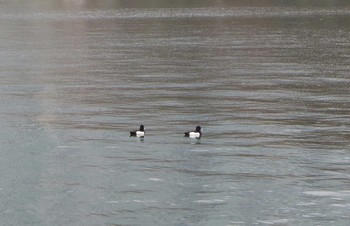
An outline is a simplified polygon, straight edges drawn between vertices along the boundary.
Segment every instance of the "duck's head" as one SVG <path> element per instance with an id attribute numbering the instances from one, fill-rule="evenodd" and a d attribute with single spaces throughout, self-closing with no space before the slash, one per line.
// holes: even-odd
<path id="1" fill-rule="evenodd" d="M 144 131 L 144 125 L 140 125 L 140 131 Z"/>
<path id="2" fill-rule="evenodd" d="M 201 126 L 197 126 L 196 128 L 196 132 L 202 132 Z"/>

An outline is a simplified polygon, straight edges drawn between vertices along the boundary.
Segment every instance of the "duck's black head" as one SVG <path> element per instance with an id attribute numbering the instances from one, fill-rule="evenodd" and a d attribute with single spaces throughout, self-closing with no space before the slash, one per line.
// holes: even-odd
<path id="1" fill-rule="evenodd" d="M 199 126 L 196 127 L 196 132 L 201 132 L 201 127 Z"/>
<path id="2" fill-rule="evenodd" d="M 140 131 L 144 131 L 144 125 L 141 125 L 140 127 Z"/>

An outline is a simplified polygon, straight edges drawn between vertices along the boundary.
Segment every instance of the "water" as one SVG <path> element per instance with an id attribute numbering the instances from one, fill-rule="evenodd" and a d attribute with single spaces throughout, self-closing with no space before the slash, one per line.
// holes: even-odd
<path id="1" fill-rule="evenodd" d="M 350 5 L 341 1 L 306 3 L 261 2 L 248 4 L 243 2 L 207 1 L 185 5 L 153 1 L 150 5 L 135 1 L 123 2 L 54 1 L 25 3 L 13 2 L 0 2 L 0 77 L 0 143 L 0 213 L 1 225 L 348 225 L 350 208 L 350 141 L 350 100 L 349 96 L 350 46 Z M 183 138 L 183 132 L 193 129 L 200 124 L 205 131 L 201 140 Z M 147 133 L 145 139 L 129 138 L 129 131 L 138 128 L 141 123 L 145 125 Z"/>

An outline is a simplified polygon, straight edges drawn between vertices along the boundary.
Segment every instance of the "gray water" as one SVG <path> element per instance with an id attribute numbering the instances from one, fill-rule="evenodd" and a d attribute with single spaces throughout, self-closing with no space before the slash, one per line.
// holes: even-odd
<path id="1" fill-rule="evenodd" d="M 204 1 L 185 4 L 154 1 L 148 5 L 143 1 L 4 1 L 0 2 L 0 173 L 0 225 L 7 225 L 226 225 L 348 225 L 350 221 L 350 33 L 350 6 L 341 1 L 318 1 L 313 4 L 302 1 L 287 4 L 279 1 L 235 1 Z M 197 140 L 183 137 L 183 132 L 193 129 L 200 124 L 204 130 L 203 137 Z M 129 131 L 137 128 L 144 123 L 147 133 L 145 138 L 130 138 Z"/>

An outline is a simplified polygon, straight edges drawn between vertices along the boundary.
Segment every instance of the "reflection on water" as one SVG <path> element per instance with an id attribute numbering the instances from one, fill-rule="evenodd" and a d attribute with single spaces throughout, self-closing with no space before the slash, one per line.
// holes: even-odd
<path id="1" fill-rule="evenodd" d="M 48 2 L 34 1 L 23 8 L 22 3 L 2 2 L 0 12 L 1 82 L 0 86 L 1 126 L 1 166 L 2 177 L 0 181 L 1 203 L 0 213 L 3 224 L 30 225 L 200 225 L 347 225 L 350 202 L 349 188 L 349 92 L 350 80 L 348 75 L 350 58 L 349 21 L 349 4 L 334 1 L 331 7 L 319 1 L 315 7 L 300 0 L 297 5 L 270 2 L 222 1 L 204 1 L 187 5 L 169 5 L 171 1 L 155 2 L 144 6 L 138 1 L 93 2 L 89 1 L 64 1 Z M 182 134 L 197 125 L 205 129 L 202 139 L 186 139 Z M 141 124 L 147 127 L 147 135 L 142 139 L 129 137 L 129 131 Z"/>

